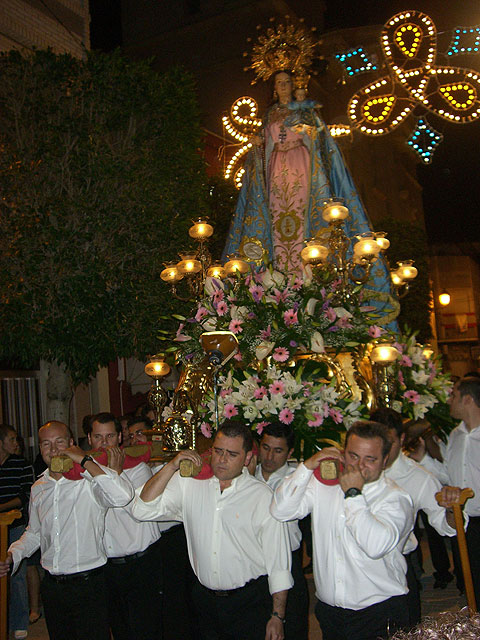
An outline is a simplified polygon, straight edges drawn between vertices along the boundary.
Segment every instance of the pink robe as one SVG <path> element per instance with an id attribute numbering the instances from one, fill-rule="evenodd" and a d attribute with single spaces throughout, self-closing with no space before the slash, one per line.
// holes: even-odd
<path id="1" fill-rule="evenodd" d="M 277 117 L 272 117 L 265 129 L 265 142 L 274 145 L 269 160 L 267 171 L 267 187 L 269 207 L 272 220 L 275 266 L 282 271 L 293 273 L 300 270 L 302 263 L 300 253 L 304 245 L 304 221 L 308 205 L 310 170 L 310 153 L 303 143 L 301 135 L 283 126 L 284 114 L 280 109 Z"/>

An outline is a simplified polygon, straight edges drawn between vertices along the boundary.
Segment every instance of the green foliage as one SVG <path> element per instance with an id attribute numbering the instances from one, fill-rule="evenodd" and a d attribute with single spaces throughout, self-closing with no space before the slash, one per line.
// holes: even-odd
<path id="1" fill-rule="evenodd" d="M 425 230 L 420 224 L 392 218 L 385 218 L 378 223 L 378 228 L 386 231 L 391 244 L 387 252 L 387 257 L 393 269 L 397 262 L 409 259 L 413 259 L 418 272 L 417 276 L 410 286 L 409 292 L 401 300 L 401 312 L 398 318 L 399 329 L 404 332 L 407 327 L 414 327 L 420 342 L 426 342 L 433 336 L 430 321 L 430 313 L 432 304 L 429 275 L 428 248 Z"/>
<path id="2" fill-rule="evenodd" d="M 41 358 L 65 363 L 75 382 L 86 381 L 101 366 L 118 356 L 142 356 L 159 348 L 156 339 L 161 317 L 179 309 L 159 276 L 164 261 L 176 258 L 176 248 L 182 244 L 193 217 L 206 211 L 206 194 L 203 160 L 198 152 L 201 134 L 192 78 L 177 68 L 160 75 L 151 70 L 147 62 L 130 62 L 117 52 L 111 55 L 90 54 L 84 61 L 42 50 L 26 56 L 13 51 L 0 55 L 0 194 L 0 322 L 3 331 L 0 356 L 28 367 Z"/>

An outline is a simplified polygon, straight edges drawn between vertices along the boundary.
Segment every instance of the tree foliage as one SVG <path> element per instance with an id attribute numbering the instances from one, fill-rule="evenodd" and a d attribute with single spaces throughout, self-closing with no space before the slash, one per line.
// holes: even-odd
<path id="1" fill-rule="evenodd" d="M 43 50 L 26 56 L 13 51 L 0 55 L 0 194 L 0 321 L 3 335 L 0 348 L 0 357 L 28 367 L 40 359 L 65 363 L 75 382 L 86 381 L 96 370 L 118 356 L 142 356 L 155 350 L 160 317 L 178 308 L 159 276 L 165 260 L 176 258 L 176 247 L 182 245 L 193 217 L 206 211 L 207 193 L 202 157 L 198 152 L 201 134 L 192 78 L 177 68 L 159 75 L 145 62 L 130 62 L 117 52 L 109 55 L 91 53 L 84 61 Z"/>
<path id="2" fill-rule="evenodd" d="M 398 320 L 399 327 L 405 333 L 408 328 L 416 330 L 419 342 L 427 342 L 432 336 L 432 330 L 430 322 L 431 306 L 432 306 L 429 270 L 427 237 L 424 229 L 420 224 L 392 218 L 384 218 L 379 222 L 378 227 L 386 231 L 391 244 L 387 252 L 387 257 L 393 269 L 398 261 L 413 260 L 418 271 L 418 275 L 412 283 L 406 296 L 401 299 L 401 310 Z"/>

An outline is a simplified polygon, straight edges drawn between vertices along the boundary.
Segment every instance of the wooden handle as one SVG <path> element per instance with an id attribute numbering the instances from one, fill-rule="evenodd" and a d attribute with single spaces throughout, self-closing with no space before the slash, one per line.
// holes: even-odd
<path id="1" fill-rule="evenodd" d="M 471 488 L 464 488 L 461 492 L 458 501 L 454 502 L 449 505 L 453 510 L 459 550 L 463 574 L 467 600 L 467 604 L 469 609 L 469 615 L 473 616 L 477 610 L 476 602 L 466 540 L 463 517 L 461 507 L 465 503 L 467 499 L 472 498 L 475 494 Z M 435 495 L 437 502 L 440 502 L 442 493 L 438 491 Z"/>
<path id="2" fill-rule="evenodd" d="M 458 501 L 449 505 L 453 507 L 455 504 L 459 506 L 463 506 L 467 499 L 474 497 L 475 493 L 471 488 L 465 488 L 461 490 L 461 492 Z M 437 492 L 435 495 L 437 502 L 440 502 L 442 496 L 442 492 Z"/>
<path id="3" fill-rule="evenodd" d="M 8 526 L 16 519 L 21 517 L 21 511 L 17 509 L 6 512 L 0 513 L 0 560 L 5 562 L 8 546 Z M 0 578 L 0 640 L 7 640 L 7 576 Z"/>

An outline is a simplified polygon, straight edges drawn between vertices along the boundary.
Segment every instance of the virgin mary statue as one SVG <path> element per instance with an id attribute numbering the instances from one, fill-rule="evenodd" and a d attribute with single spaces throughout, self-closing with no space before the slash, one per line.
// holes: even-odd
<path id="1" fill-rule="evenodd" d="M 306 240 L 312 238 L 326 223 L 322 217 L 322 209 L 329 198 L 342 198 L 350 214 L 344 225 L 345 232 L 350 238 L 373 230 L 357 192 L 349 171 L 344 162 L 342 155 L 320 115 L 318 103 L 305 99 L 306 75 L 284 68 L 274 71 L 270 68 L 274 83 L 273 104 L 265 114 L 260 135 L 253 139 L 254 144 L 246 158 L 242 185 L 223 256 L 236 255 L 256 263 L 269 262 L 284 272 L 299 272 L 302 265 L 300 254 Z M 369 287 L 380 293 L 376 297 L 392 302 L 390 275 L 384 259 L 380 258 L 372 269 Z M 261 60 L 256 67 L 266 69 Z"/>

